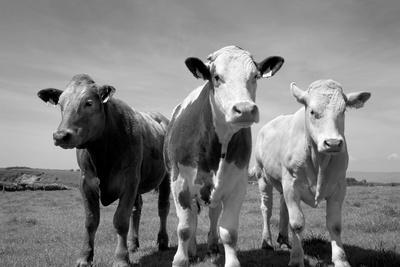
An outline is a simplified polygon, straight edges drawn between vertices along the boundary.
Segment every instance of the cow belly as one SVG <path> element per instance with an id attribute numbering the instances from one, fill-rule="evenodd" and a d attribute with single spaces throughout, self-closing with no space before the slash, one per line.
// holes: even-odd
<path id="1" fill-rule="evenodd" d="M 148 192 L 154 189 L 159 186 L 163 179 L 166 173 L 164 163 L 161 159 L 156 161 L 148 162 L 143 164 L 142 169 L 141 179 L 138 192 L 141 194 Z"/>
<path id="2" fill-rule="evenodd" d="M 103 181 L 100 182 L 100 200 L 103 206 L 107 206 L 109 205 L 116 200 L 117 200 L 121 189 L 121 184 L 120 179 L 116 178 L 115 179 L 111 179 L 107 182 Z"/>

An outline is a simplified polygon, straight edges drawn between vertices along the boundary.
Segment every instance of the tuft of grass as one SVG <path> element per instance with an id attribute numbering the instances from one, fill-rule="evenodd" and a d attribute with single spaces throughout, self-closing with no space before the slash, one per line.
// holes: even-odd
<path id="1" fill-rule="evenodd" d="M 354 224 L 354 225 L 350 226 L 350 228 L 359 230 L 360 231 L 366 233 L 376 233 L 389 232 L 393 232 L 400 231 L 400 225 L 397 219 L 393 218 L 387 218 L 384 220 L 380 217 L 373 217 L 371 218 L 366 219 L 368 220 L 363 220 Z"/>
<path id="2" fill-rule="evenodd" d="M 384 205 L 381 210 L 381 213 L 387 216 L 392 217 L 400 217 L 400 210 L 396 209 L 393 207 L 388 205 Z"/>
<path id="3" fill-rule="evenodd" d="M 18 218 L 17 216 L 13 216 L 12 218 L 7 221 L 7 224 L 14 227 L 23 226 L 33 226 L 38 224 L 38 223 L 37 219 L 33 218 Z"/>

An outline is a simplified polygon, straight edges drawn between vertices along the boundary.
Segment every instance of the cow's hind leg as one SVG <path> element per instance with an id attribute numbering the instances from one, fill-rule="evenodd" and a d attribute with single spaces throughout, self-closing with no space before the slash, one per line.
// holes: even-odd
<path id="1" fill-rule="evenodd" d="M 216 261 L 220 253 L 218 245 L 219 236 L 218 231 L 218 221 L 221 213 L 222 207 L 222 202 L 215 207 L 211 207 L 209 208 L 210 230 L 208 234 L 207 248 L 208 252 L 207 252 L 210 257 L 212 262 Z"/>
<path id="2" fill-rule="evenodd" d="M 77 261 L 77 266 L 80 267 L 86 266 L 90 266 L 93 260 L 94 250 L 94 242 L 95 234 L 99 224 L 100 213 L 99 202 L 99 194 L 98 179 L 93 177 L 84 177 L 81 186 L 81 194 L 82 194 L 85 212 L 85 228 L 83 245 L 81 250 L 80 255 Z"/>
<path id="3" fill-rule="evenodd" d="M 273 250 L 273 247 L 271 235 L 270 222 L 272 214 L 273 198 L 273 186 L 267 177 L 261 176 L 258 179 L 259 190 L 261 198 L 261 206 L 260 206 L 263 219 L 262 243 L 262 249 Z"/>
<path id="4" fill-rule="evenodd" d="M 238 235 L 239 217 L 240 210 L 245 196 L 247 184 L 247 179 L 243 179 L 243 181 L 239 181 L 230 193 L 222 199 L 223 205 L 221 217 L 219 223 L 219 231 L 220 237 L 224 247 L 225 253 L 225 267 L 236 267 L 241 266 L 237 257 L 236 248 Z M 243 176 L 247 175 L 247 170 L 243 175 Z"/>
<path id="5" fill-rule="evenodd" d="M 347 260 L 347 258 L 343 248 L 341 237 L 341 231 L 342 225 L 341 220 L 342 204 L 345 194 L 345 186 L 343 183 L 341 189 L 339 192 L 328 199 L 327 200 L 326 212 L 327 212 L 326 220 L 326 224 L 331 238 L 332 254 L 332 261 L 336 267 L 349 267 L 350 265 Z"/>
<path id="6" fill-rule="evenodd" d="M 193 258 L 193 244 L 194 240 L 192 239 L 196 231 L 196 223 L 198 207 L 198 203 L 194 201 L 189 186 L 189 181 L 195 178 L 196 174 L 196 170 L 192 167 L 180 166 L 178 175 L 173 172 L 179 170 L 173 170 L 171 187 L 174 198 L 175 205 L 178 218 L 177 234 L 178 236 L 178 247 L 173 260 L 172 266 L 180 267 L 189 265 L 189 245 L 191 250 L 191 255 Z"/>
<path id="7" fill-rule="evenodd" d="M 139 193 L 137 195 L 132 213 L 130 218 L 128 235 L 127 244 L 128 248 L 128 252 L 131 254 L 136 251 L 139 247 L 139 228 L 141 213 L 142 208 L 143 204 L 142 197 Z"/>
<path id="8" fill-rule="evenodd" d="M 285 200 L 283 194 L 281 194 L 280 199 L 280 213 L 279 230 L 279 234 L 277 240 L 277 242 L 280 248 L 285 250 L 290 249 L 291 249 L 291 247 L 289 243 L 288 229 L 289 223 L 289 217 L 287 208 Z"/>
<path id="9" fill-rule="evenodd" d="M 169 198 L 170 194 L 170 183 L 169 174 L 166 174 L 162 182 L 159 187 L 158 209 L 158 213 L 160 220 L 160 227 L 157 239 L 159 250 L 167 250 L 168 246 L 169 240 L 167 232 L 167 217 L 169 213 L 170 207 L 170 202 Z"/>

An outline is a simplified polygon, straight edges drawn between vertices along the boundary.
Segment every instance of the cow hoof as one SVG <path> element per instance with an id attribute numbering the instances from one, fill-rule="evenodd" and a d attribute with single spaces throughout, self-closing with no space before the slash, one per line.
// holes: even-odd
<path id="1" fill-rule="evenodd" d="M 139 247 L 139 242 L 138 238 L 134 238 L 132 241 L 128 241 L 127 244 L 128 249 L 129 253 L 132 253 L 137 251 Z"/>
<path id="2" fill-rule="evenodd" d="M 158 235 L 157 239 L 158 247 L 159 251 L 163 251 L 168 250 L 169 246 L 168 248 L 169 239 L 167 234 L 165 233 L 161 233 L 161 231 Z"/>
<path id="3" fill-rule="evenodd" d="M 76 263 L 76 267 L 87 267 L 92 266 L 92 262 L 90 261 L 89 261 L 82 259 L 78 259 Z"/>
<path id="4" fill-rule="evenodd" d="M 240 263 L 237 258 L 233 258 L 235 259 L 228 260 L 230 259 L 226 260 L 225 267 L 239 267 L 241 266 Z"/>
<path id="5" fill-rule="evenodd" d="M 172 264 L 172 267 L 188 267 L 189 265 L 189 260 L 175 260 L 175 258 Z"/>
<path id="6" fill-rule="evenodd" d="M 270 245 L 268 241 L 264 239 L 262 243 L 262 246 L 261 246 L 263 250 L 268 250 L 266 251 L 274 250 L 273 246 L 271 244 Z"/>
<path id="7" fill-rule="evenodd" d="M 289 267 L 304 267 L 304 262 L 296 262 L 291 260 L 288 264 Z"/>
<path id="8" fill-rule="evenodd" d="M 119 261 L 115 261 L 113 264 L 113 267 L 129 267 L 130 265 L 130 263 L 128 261 L 124 260 L 117 260 Z"/>
<path id="9" fill-rule="evenodd" d="M 281 243 L 283 244 L 279 244 L 279 249 L 283 251 L 289 251 L 291 250 L 291 246 L 289 244 Z"/>
<path id="10" fill-rule="evenodd" d="M 289 240 L 288 236 L 284 236 L 280 234 L 279 234 L 277 239 L 277 243 L 278 243 L 280 249 L 283 250 L 290 250 L 291 248 L 290 243 L 289 245 Z"/>
<path id="11" fill-rule="evenodd" d="M 350 264 L 346 261 L 336 261 L 335 263 L 334 261 L 334 266 L 337 267 L 350 267 Z"/>

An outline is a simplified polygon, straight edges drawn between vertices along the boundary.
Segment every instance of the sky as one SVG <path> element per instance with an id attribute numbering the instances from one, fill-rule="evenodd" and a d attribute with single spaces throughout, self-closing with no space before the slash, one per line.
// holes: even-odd
<path id="1" fill-rule="evenodd" d="M 159 111 L 169 117 L 174 107 L 183 100 L 188 93 L 204 82 L 195 79 L 185 66 L 184 59 L 193 56 L 204 59 L 212 52 L 227 45 L 237 45 L 251 52 L 257 62 L 271 55 L 279 55 L 285 58 L 285 63 L 276 76 L 258 81 L 257 102 L 260 112 L 260 122 L 253 127 L 253 144 L 257 132 L 268 121 L 279 115 L 295 112 L 300 106 L 290 93 L 289 84 L 294 81 L 301 88 L 306 89 L 313 80 L 331 78 L 341 83 L 345 92 L 368 91 L 373 95 L 362 109 L 348 111 L 346 117 L 346 136 L 350 156 L 349 171 L 400 171 L 400 90 L 397 78 L 400 74 L 400 2 L 396 0 L 375 1 L 365 0 L 346 0 L 328 1 L 314 0 L 292 1 L 288 0 L 258 1 L 187 1 L 146 0 L 138 1 L 76 0 L 4 0 L 0 5 L 0 167 L 15 166 L 68 169 L 77 167 L 74 150 L 64 150 L 53 145 L 52 135 L 61 120 L 60 110 L 44 103 L 36 96 L 38 90 L 49 87 L 64 89 L 74 74 L 87 73 L 99 84 L 110 84 L 116 88 L 115 97 L 123 100 L 136 109 L 142 111 Z"/>

